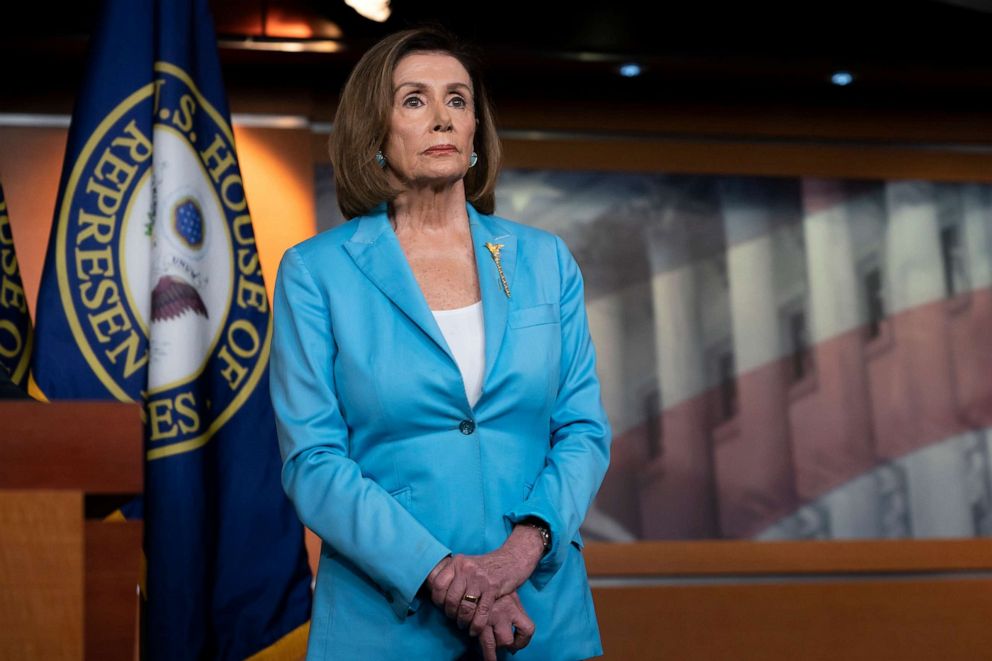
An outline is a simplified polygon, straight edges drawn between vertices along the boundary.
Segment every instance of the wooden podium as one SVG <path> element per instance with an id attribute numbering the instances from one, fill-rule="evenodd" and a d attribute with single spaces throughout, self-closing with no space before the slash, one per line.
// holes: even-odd
<path id="1" fill-rule="evenodd" d="M 0 403 L 0 659 L 65 659 L 134 660 L 137 641 L 138 596 L 136 589 L 140 578 L 142 523 L 91 518 L 109 503 L 143 493 L 142 425 L 139 405 L 110 402 L 75 402 L 45 403 L 18 401 Z"/>

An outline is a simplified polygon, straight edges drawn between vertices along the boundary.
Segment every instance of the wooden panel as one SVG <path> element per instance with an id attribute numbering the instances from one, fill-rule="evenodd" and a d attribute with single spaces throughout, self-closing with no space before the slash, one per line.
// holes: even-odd
<path id="1" fill-rule="evenodd" d="M 111 493 L 141 493 L 143 483 L 142 428 L 139 405 L 113 402 L 62 402 L 45 405 L 33 402 L 0 403 L 0 418 L 3 422 L 0 437 L 0 488 L 78 489 L 91 494 Z"/>
<path id="2" fill-rule="evenodd" d="M 856 107 L 815 107 L 780 104 L 761 104 L 723 105 L 678 103 L 676 99 L 664 104 L 619 104 L 612 100 L 577 104 L 519 102 L 497 99 L 499 128 L 513 130 L 549 130 L 580 133 L 642 134 L 696 136 L 701 140 L 770 139 L 816 142 L 850 143 L 856 141 L 903 145 L 965 143 L 975 145 L 990 145 L 989 112 L 950 111 L 939 113 L 932 110 Z"/>
<path id="3" fill-rule="evenodd" d="M 77 660 L 83 658 L 83 502 L 81 493 L 69 492 L 0 490 L 0 622 L 0 659 L 35 660 Z"/>
<path id="4" fill-rule="evenodd" d="M 736 139 L 709 141 L 691 138 L 667 140 L 641 136 L 628 139 L 590 140 L 578 135 L 574 139 L 504 140 L 505 167 L 562 170 L 616 171 L 781 176 L 810 176 L 834 178 L 890 179 L 917 178 L 940 181 L 992 181 L 992 154 L 967 152 L 948 149 L 916 149 L 861 145 L 851 146 L 802 143 L 749 142 Z"/>
<path id="5" fill-rule="evenodd" d="M 37 319 L 35 304 L 42 272 L 64 157 L 67 130 L 58 128 L 24 128 L 2 127 L 0 131 L 0 172 L 17 254 L 18 263 L 27 302 L 32 319 Z"/>
<path id="6" fill-rule="evenodd" d="M 275 277 L 279 263 L 286 249 L 316 234 L 316 200 L 310 132 L 302 129 L 259 129 L 235 127 L 234 131 L 244 188 L 250 206 L 256 245 L 270 302 L 274 291 Z"/>
<path id="7" fill-rule="evenodd" d="M 939 120 L 927 115 L 858 110 L 837 114 L 835 109 L 797 113 L 774 107 L 750 108 L 745 114 L 714 108 L 554 108 L 516 108 L 500 113 L 500 128 L 507 131 L 503 140 L 504 167 L 578 171 L 613 171 L 883 179 L 916 178 L 939 181 L 992 181 L 992 149 L 989 145 L 987 116 L 980 114 L 951 114 Z M 327 134 L 313 133 L 312 148 L 314 163 L 328 163 Z"/>
<path id="8" fill-rule="evenodd" d="M 783 584 L 671 586 L 596 588 L 594 595 L 607 660 L 639 660 L 774 661 L 878 661 L 892 659 L 903 661 L 970 661 L 987 658 L 992 647 L 992 580 L 878 581 Z"/>
<path id="9" fill-rule="evenodd" d="M 769 661 L 869 660 L 896 659 L 903 661 L 968 661 L 987 657 L 992 641 L 992 539 L 957 539 L 951 540 L 796 541 L 762 542 L 729 540 L 588 544 L 584 551 L 608 659 L 685 659 Z"/>
<path id="10" fill-rule="evenodd" d="M 142 522 L 106 521 L 88 521 L 85 525 L 85 601 L 86 605 L 85 634 L 86 658 L 103 661 L 132 661 L 135 657 L 138 611 L 138 599 L 136 588 L 139 583 L 141 568 Z"/>
<path id="11" fill-rule="evenodd" d="M 696 136 L 700 141 L 766 139 L 818 142 L 850 143 L 854 141 L 873 142 L 877 144 L 934 145 L 953 143 L 987 146 L 992 140 L 988 129 L 990 118 L 989 112 L 950 110 L 940 113 L 932 109 L 790 105 L 781 103 L 719 104 L 667 102 L 635 104 L 606 99 L 601 102 L 589 100 L 581 104 L 557 100 L 517 100 L 496 96 L 497 128 L 503 131 L 552 131 L 579 134 L 612 134 L 616 137 L 629 136 L 631 141 L 649 135 Z M 271 114 L 304 114 L 317 121 L 333 121 L 338 99 L 330 95 L 316 98 L 314 107 L 306 107 L 293 100 L 274 100 L 272 95 L 232 91 L 231 104 L 235 112 Z M 326 154 L 326 139 L 324 135 L 325 146 L 318 154 Z"/>
<path id="12" fill-rule="evenodd" d="M 665 576 L 860 573 L 975 571 L 992 569 L 992 538 L 935 540 L 807 541 L 754 542 L 750 541 L 700 541 L 644 542 L 628 544 L 588 543 L 584 552 L 590 576 Z"/>

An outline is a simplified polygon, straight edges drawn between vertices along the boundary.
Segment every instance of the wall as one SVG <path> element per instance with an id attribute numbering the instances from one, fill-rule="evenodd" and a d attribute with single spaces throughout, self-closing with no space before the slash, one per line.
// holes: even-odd
<path id="1" fill-rule="evenodd" d="M 316 229 L 311 135 L 308 130 L 244 128 L 235 126 L 235 136 L 244 183 L 267 287 L 271 298 L 278 263 L 285 249 L 314 234 Z M 54 211 L 66 140 L 66 130 L 59 128 L 0 127 L 0 181 L 6 198 L 24 285 L 32 315 L 42 272 L 45 252 Z"/>

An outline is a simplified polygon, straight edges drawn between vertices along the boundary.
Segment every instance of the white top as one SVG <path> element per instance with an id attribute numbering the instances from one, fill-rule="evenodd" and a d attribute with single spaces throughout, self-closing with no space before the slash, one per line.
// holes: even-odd
<path id="1" fill-rule="evenodd" d="M 469 404 L 473 407 L 481 395 L 485 363 L 485 342 L 483 310 L 481 300 L 466 307 L 447 310 L 431 310 L 460 370 Z"/>

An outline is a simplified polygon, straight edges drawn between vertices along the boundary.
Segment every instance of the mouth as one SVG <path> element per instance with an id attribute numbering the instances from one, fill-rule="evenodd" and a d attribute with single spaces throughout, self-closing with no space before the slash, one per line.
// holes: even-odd
<path id="1" fill-rule="evenodd" d="M 431 147 L 424 151 L 425 154 L 453 154 L 459 152 L 455 146 L 448 144 L 442 145 L 436 145 Z"/>

